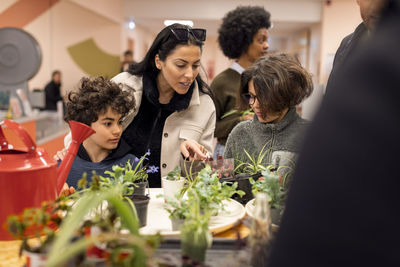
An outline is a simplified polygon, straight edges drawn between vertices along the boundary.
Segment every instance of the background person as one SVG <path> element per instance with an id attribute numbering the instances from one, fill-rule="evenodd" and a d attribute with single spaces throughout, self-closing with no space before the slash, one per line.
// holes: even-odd
<path id="1" fill-rule="evenodd" d="M 127 71 L 129 68 L 130 64 L 134 63 L 133 55 L 133 51 L 131 50 L 126 50 L 123 54 L 123 59 L 121 63 L 121 72 Z"/>
<path id="2" fill-rule="evenodd" d="M 48 110 L 57 110 L 57 102 L 59 101 L 63 101 L 63 98 L 61 97 L 61 93 L 60 89 L 61 85 L 61 73 L 59 70 L 55 70 L 52 74 L 52 80 L 46 85 L 44 90 L 45 92 L 45 109 Z"/>
<path id="3" fill-rule="evenodd" d="M 242 162 L 252 163 L 245 153 L 245 149 L 252 156 L 257 157 L 262 149 L 267 152 L 261 163 L 265 164 L 272 163 L 277 168 L 282 165 L 294 167 L 290 162 L 296 162 L 296 157 L 299 150 L 302 137 L 310 123 L 302 118 L 296 113 L 296 106 L 312 93 L 313 86 L 310 74 L 305 70 L 295 58 L 286 54 L 278 54 L 263 57 L 259 59 L 250 67 L 243 72 L 241 78 L 240 98 L 241 108 L 246 109 L 250 106 L 255 113 L 253 120 L 241 122 L 233 129 L 228 138 L 224 158 L 235 158 Z M 280 172 L 282 176 L 290 170 L 289 168 L 281 168 L 284 173 Z"/>
<path id="4" fill-rule="evenodd" d="M 135 92 L 136 108 L 129 113 L 124 121 L 125 128 L 122 137 L 132 148 L 132 155 L 142 155 L 150 149 L 150 154 L 147 164 L 160 167 L 159 173 L 149 173 L 149 183 L 151 187 L 161 187 L 161 178 L 183 162 L 182 154 L 192 160 L 206 158 L 205 151 L 212 151 L 213 134 L 215 127 L 215 108 L 207 86 L 199 74 L 202 48 L 207 32 L 203 29 L 196 29 L 180 24 L 174 24 L 163 29 L 156 37 L 144 58 L 141 62 L 131 65 L 128 71 L 115 76 L 112 80 L 121 84 L 127 91 L 131 87 Z"/>
<path id="5" fill-rule="evenodd" d="M 289 266 L 309 267 L 332 266 L 400 266 L 399 243 L 400 238 L 398 209 L 400 204 L 400 196 L 398 190 L 400 185 L 398 165 L 400 146 L 398 139 L 400 135 L 400 107 L 398 103 L 400 78 L 400 55 L 398 51 L 400 44 L 400 0 L 389 0 L 381 21 L 367 43 L 359 47 L 352 58 L 348 60 L 332 83 L 332 91 L 327 95 L 308 132 L 298 162 L 289 194 L 285 212 L 271 257 L 270 267 Z"/>
<path id="6" fill-rule="evenodd" d="M 240 6 L 226 14 L 218 31 L 218 43 L 225 56 L 231 59 L 235 60 L 232 66 L 216 76 L 210 86 L 214 95 L 214 101 L 216 109 L 216 125 L 215 134 L 218 142 L 215 151 L 214 156 L 223 155 L 225 144 L 229 134 L 235 125 L 242 120 L 252 119 L 252 116 L 243 117 L 238 113 L 222 118 L 224 114 L 235 109 L 240 82 L 240 76 L 243 71 L 254 63 L 255 60 L 266 54 L 268 47 L 268 29 L 271 25 L 270 18 L 270 14 L 263 7 L 251 6 Z"/>
<path id="7" fill-rule="evenodd" d="M 367 40 L 376 23 L 380 16 L 379 9 L 379 4 L 380 0 L 356 0 L 356 1 L 360 8 L 360 12 L 362 20 L 363 20 L 358 26 L 353 33 L 350 34 L 343 39 L 335 55 L 331 73 L 328 81 L 327 86 L 326 92 L 330 91 L 330 84 L 332 79 L 334 79 L 337 72 L 342 66 L 348 58 L 352 56 L 359 45 L 363 42 Z"/>

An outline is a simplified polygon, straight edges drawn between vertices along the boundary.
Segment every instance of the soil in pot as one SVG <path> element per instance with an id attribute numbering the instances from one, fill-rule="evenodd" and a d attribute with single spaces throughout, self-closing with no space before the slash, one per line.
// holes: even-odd
<path id="1" fill-rule="evenodd" d="M 137 195 L 144 196 L 146 195 L 145 192 L 147 185 L 148 182 L 146 180 L 145 182 L 141 182 L 135 183 L 136 187 L 135 185 L 133 195 Z"/>
<path id="2" fill-rule="evenodd" d="M 134 203 L 139 220 L 140 224 L 140 227 L 146 226 L 147 220 L 148 205 L 149 203 L 150 198 L 149 196 L 141 195 L 133 195 L 135 194 L 128 196 L 132 201 Z"/>

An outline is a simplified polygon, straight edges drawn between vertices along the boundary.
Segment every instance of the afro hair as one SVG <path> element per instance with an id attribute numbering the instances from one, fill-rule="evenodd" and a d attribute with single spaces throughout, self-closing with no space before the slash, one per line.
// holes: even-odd
<path id="1" fill-rule="evenodd" d="M 262 28 L 270 28 L 271 24 L 270 19 L 270 13 L 262 7 L 256 6 L 240 6 L 235 9 L 227 13 L 224 17 L 221 25 L 218 31 L 219 35 L 218 40 L 220 46 L 225 56 L 231 59 L 236 59 L 246 52 L 253 40 L 254 35 Z"/>

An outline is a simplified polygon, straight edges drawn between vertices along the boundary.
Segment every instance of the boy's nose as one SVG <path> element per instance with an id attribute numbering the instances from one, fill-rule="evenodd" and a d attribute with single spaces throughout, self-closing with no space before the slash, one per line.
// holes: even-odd
<path id="1" fill-rule="evenodd" d="M 113 127 L 113 133 L 112 131 L 113 135 L 119 136 L 117 135 L 120 135 L 122 132 L 122 126 L 115 126 L 117 127 Z"/>

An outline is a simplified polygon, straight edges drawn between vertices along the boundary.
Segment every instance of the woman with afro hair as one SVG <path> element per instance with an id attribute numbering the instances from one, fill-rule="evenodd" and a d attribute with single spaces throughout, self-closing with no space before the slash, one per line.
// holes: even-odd
<path id="1" fill-rule="evenodd" d="M 214 95 L 214 101 L 216 109 L 216 123 L 215 136 L 218 141 L 214 155 L 216 157 L 223 154 L 226 141 L 229 134 L 235 125 L 242 120 L 247 120 L 252 119 L 252 115 L 242 116 L 237 113 L 232 114 L 223 118 L 224 114 L 234 109 L 237 101 L 237 96 L 240 84 L 240 76 L 242 72 L 253 64 L 257 59 L 266 54 L 268 47 L 268 30 L 271 26 L 270 17 L 270 13 L 262 7 L 256 6 L 240 6 L 225 15 L 218 31 L 219 35 L 218 40 L 220 46 L 225 56 L 234 60 L 233 65 L 215 77 L 210 87 Z"/>

